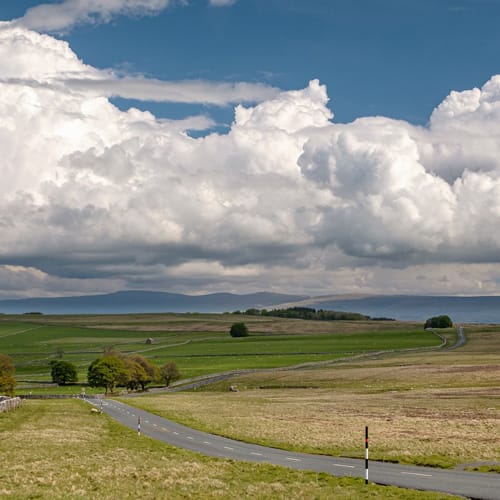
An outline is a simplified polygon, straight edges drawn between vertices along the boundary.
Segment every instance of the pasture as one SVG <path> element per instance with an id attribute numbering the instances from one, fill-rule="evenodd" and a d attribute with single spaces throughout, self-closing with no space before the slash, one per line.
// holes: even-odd
<path id="1" fill-rule="evenodd" d="M 50 360 L 61 358 L 75 364 L 79 372 L 79 381 L 85 384 L 88 365 L 108 348 L 114 348 L 126 354 L 140 353 L 158 366 L 170 361 L 176 362 L 184 378 L 237 369 L 253 369 L 276 368 L 341 358 L 377 351 L 438 347 L 441 341 L 437 336 L 423 330 L 421 325 L 392 322 L 325 322 L 249 316 L 193 314 L 165 314 L 159 315 L 91 316 L 0 316 L 0 352 L 10 355 L 15 360 L 17 380 L 33 382 L 50 382 Z M 246 338 L 231 338 L 228 333 L 231 323 L 244 320 L 252 334 Z M 147 344 L 147 338 L 153 338 L 153 344 Z"/>
<path id="2" fill-rule="evenodd" d="M 466 326 L 468 341 L 464 347 L 452 351 L 401 352 L 367 357 L 316 368 L 245 374 L 195 392 L 138 397 L 127 402 L 194 427 L 240 440 L 293 450 L 361 458 L 363 451 L 359 445 L 364 425 L 370 426 L 370 456 L 376 460 L 450 468 L 460 467 L 500 473 L 500 442 L 496 437 L 500 435 L 500 366 L 497 361 L 500 350 L 500 333 L 498 327 L 488 326 Z M 236 385 L 240 392 L 229 392 L 229 385 Z"/>
<path id="3" fill-rule="evenodd" d="M 140 352 L 156 364 L 175 359 L 185 377 L 241 368 L 276 368 L 321 360 L 323 364 L 287 370 L 257 370 L 200 390 L 183 393 L 148 394 L 125 401 L 200 429 L 246 441 L 287 449 L 363 458 L 363 426 L 370 426 L 370 455 L 372 459 L 444 467 L 459 467 L 499 472 L 500 446 L 492 436 L 500 436 L 500 368 L 498 364 L 500 337 L 498 326 L 465 327 L 469 342 L 462 348 L 449 351 L 437 348 L 442 340 L 417 324 L 393 322 L 326 322 L 218 315 L 171 315 L 118 316 L 0 317 L 0 351 L 11 355 L 16 363 L 18 379 L 49 381 L 49 360 L 60 357 L 78 364 L 81 382 L 85 380 L 87 365 L 111 345 L 124 352 Z M 364 485 L 362 480 L 338 479 L 322 474 L 296 472 L 274 466 L 250 464 L 209 458 L 161 444 L 118 425 L 105 415 L 92 415 L 88 406 L 80 400 L 27 401 L 15 412 L 0 415 L 0 432 L 9 439 L 0 440 L 3 466 L 0 472 L 0 496 L 8 498 L 107 498 L 112 494 L 121 498 L 188 498 L 193 497 L 216 498 L 379 498 L 436 499 L 452 497 L 440 494 Z M 252 336 L 233 340 L 228 333 L 231 323 L 244 320 Z M 455 331 L 443 332 L 450 345 L 455 339 Z M 237 385 L 239 392 L 229 392 L 229 385 Z M 155 338 L 152 345 L 145 344 L 148 337 Z M 61 388 L 47 387 L 44 391 L 53 392 Z M 75 392 L 70 386 L 61 390 Z"/>
<path id="4" fill-rule="evenodd" d="M 0 470 L 0 497 L 7 499 L 35 498 L 46 499 L 86 499 L 90 498 L 159 499 L 215 498 L 220 499 L 246 498 L 259 499 L 352 499 L 359 498 L 425 500 L 451 499 L 456 497 L 441 494 L 372 485 L 365 486 L 363 479 L 337 478 L 324 474 L 295 471 L 267 464 L 257 464 L 210 458 L 169 446 L 142 436 L 118 424 L 106 415 L 92 414 L 88 404 L 80 400 L 60 400 L 54 401 L 28 400 L 15 412 L 0 414 L 0 431 L 6 438 L 0 440 L 2 463 Z"/>

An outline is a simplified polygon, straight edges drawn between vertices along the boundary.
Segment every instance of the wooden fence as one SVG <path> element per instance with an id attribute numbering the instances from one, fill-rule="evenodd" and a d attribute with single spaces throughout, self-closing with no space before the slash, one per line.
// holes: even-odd
<path id="1" fill-rule="evenodd" d="M 21 403 L 21 398 L 17 397 L 14 398 L 4 399 L 0 402 L 0 413 L 7 411 L 14 410 L 18 408 Z"/>

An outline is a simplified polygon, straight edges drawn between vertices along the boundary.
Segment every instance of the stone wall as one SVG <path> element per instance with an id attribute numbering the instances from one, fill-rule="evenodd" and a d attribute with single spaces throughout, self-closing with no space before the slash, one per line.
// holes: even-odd
<path id="1" fill-rule="evenodd" d="M 7 398 L 0 400 L 0 413 L 18 408 L 21 403 L 21 398 L 17 397 L 13 398 Z"/>

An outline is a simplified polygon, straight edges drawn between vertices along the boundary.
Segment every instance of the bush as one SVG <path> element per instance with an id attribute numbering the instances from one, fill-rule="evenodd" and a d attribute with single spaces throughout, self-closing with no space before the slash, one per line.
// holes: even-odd
<path id="1" fill-rule="evenodd" d="M 230 331 L 230 335 L 233 337 L 244 337 L 248 336 L 248 330 L 247 326 L 243 323 L 236 323 L 231 326 Z"/>
<path id="2" fill-rule="evenodd" d="M 70 383 L 74 383 L 78 381 L 77 374 L 77 369 L 75 365 L 69 362 L 61 360 L 54 360 L 50 362 L 51 368 L 51 373 L 52 381 L 57 384 L 61 386 Z"/>
<path id="3" fill-rule="evenodd" d="M 446 315 L 441 315 L 439 316 L 432 317 L 428 319 L 427 319 L 425 323 L 424 328 L 446 328 L 453 327 L 453 323 L 450 317 Z"/>

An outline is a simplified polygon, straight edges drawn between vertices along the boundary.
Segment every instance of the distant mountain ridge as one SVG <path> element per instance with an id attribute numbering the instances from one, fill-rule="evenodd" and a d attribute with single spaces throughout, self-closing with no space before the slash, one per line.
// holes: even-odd
<path id="1" fill-rule="evenodd" d="M 400 320 L 417 321 L 424 321 L 430 317 L 446 314 L 450 316 L 454 322 L 463 323 L 500 323 L 500 296 L 422 296 L 400 295 L 363 295 L 335 295 L 316 297 L 311 297 L 302 301 L 293 302 L 285 305 L 311 307 L 316 309 L 355 312 L 367 315 L 371 317 L 387 317 Z"/>
<path id="2" fill-rule="evenodd" d="M 29 312 L 40 312 L 44 314 L 115 314 L 138 313 L 181 312 L 220 312 L 271 307 L 284 302 L 300 301 L 309 298 L 304 295 L 292 295 L 264 292 L 242 295 L 227 293 L 216 293 L 204 295 L 188 295 L 163 292 L 139 291 L 120 291 L 108 294 L 81 296 L 0 300 L 0 313 L 11 314 L 21 314 Z"/>
<path id="3" fill-rule="evenodd" d="M 21 314 L 29 312 L 40 312 L 44 314 L 118 314 L 135 313 L 188 312 L 211 313 L 241 311 L 251 308 L 281 308 L 293 306 L 301 306 L 319 309 L 360 313 L 372 317 L 387 317 L 400 320 L 423 321 L 430 317 L 445 314 L 449 315 L 454 322 L 473 323 L 500 323 L 500 296 L 421 296 L 399 295 L 367 295 L 360 294 L 317 296 L 293 295 L 264 292 L 240 295 L 229 293 L 216 293 L 204 295 L 188 295 L 163 292 L 139 291 L 121 291 L 109 294 L 48 298 L 37 298 L 0 300 L 0 313 L 11 314 Z"/>

